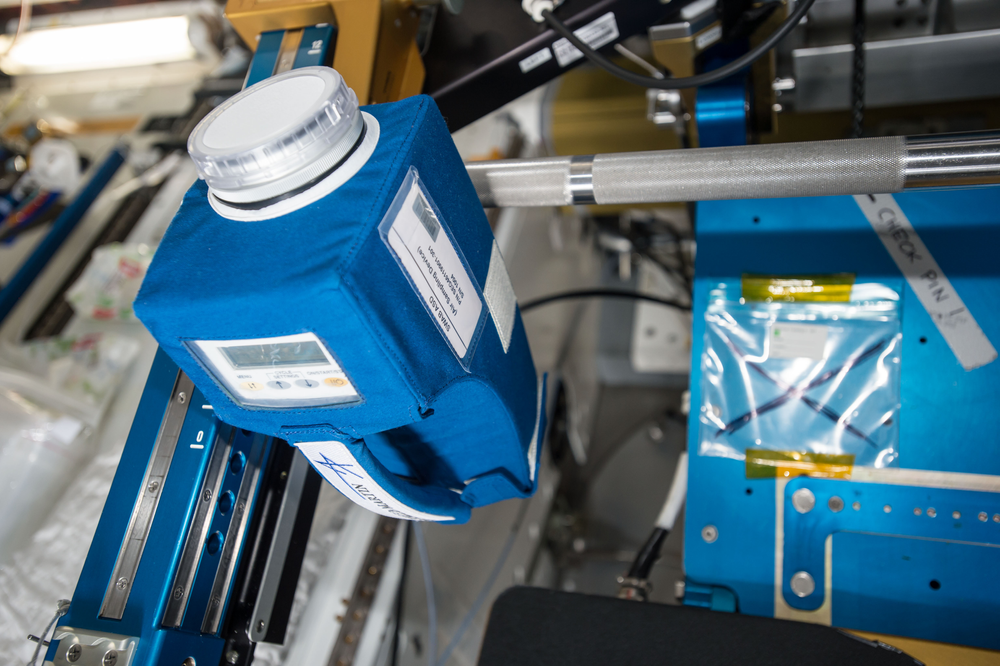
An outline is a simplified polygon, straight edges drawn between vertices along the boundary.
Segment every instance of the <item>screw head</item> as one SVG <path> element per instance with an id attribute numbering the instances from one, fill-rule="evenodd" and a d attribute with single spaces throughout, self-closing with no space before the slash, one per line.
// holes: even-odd
<path id="1" fill-rule="evenodd" d="M 952 516 L 953 519 L 957 520 L 961 518 L 961 514 L 960 512 L 956 510 L 957 511 L 953 511 Z"/>
<path id="2" fill-rule="evenodd" d="M 891 513 L 892 509 L 891 505 L 887 504 L 883 506 L 883 510 L 886 514 Z"/>
<path id="3" fill-rule="evenodd" d="M 82 650 L 80 645 L 74 642 L 67 650 L 66 655 L 66 659 L 71 662 L 75 662 L 79 660 L 82 654 Z"/>
<path id="4" fill-rule="evenodd" d="M 205 489 L 202 495 L 202 497 L 203 501 L 207 502 L 211 501 L 213 494 L 211 489 Z"/>
<path id="5" fill-rule="evenodd" d="M 125 577 L 120 577 L 116 582 L 116 587 L 118 590 L 122 590 L 126 589 L 129 580 Z"/>
<path id="6" fill-rule="evenodd" d="M 155 493 L 159 487 L 159 480 L 151 480 L 147 487 L 147 491 L 151 493 Z"/>
<path id="7" fill-rule="evenodd" d="M 809 513 L 814 508 L 816 500 L 812 491 L 807 488 L 800 488 L 793 493 L 792 498 L 792 504 L 795 510 L 801 514 Z"/>
<path id="8" fill-rule="evenodd" d="M 109 649 L 104 655 L 102 659 L 102 666 L 115 666 L 118 656 L 118 652 L 114 649 Z"/>
<path id="9" fill-rule="evenodd" d="M 257 630 L 258 632 L 262 632 L 264 630 L 265 626 L 265 622 L 262 620 L 260 620 L 257 625 Z"/>
<path id="10" fill-rule="evenodd" d="M 189 656 L 182 662 L 182 666 L 196 666 L 196 661 L 194 657 L 190 656 Z"/>
<path id="11" fill-rule="evenodd" d="M 828 501 L 828 507 L 832 512 L 837 513 L 843 510 L 844 506 L 844 501 L 840 497 L 836 496 L 832 496 Z"/>
<path id="12" fill-rule="evenodd" d="M 174 600 L 179 600 L 183 597 L 184 590 L 183 586 L 178 585 L 173 591 L 173 596 Z"/>
<path id="13" fill-rule="evenodd" d="M 179 392 L 177 396 L 177 400 L 180 404 L 184 404 L 187 400 L 187 396 L 185 392 Z"/>
<path id="14" fill-rule="evenodd" d="M 246 506 L 246 502 L 242 500 L 238 502 L 237 507 L 237 512 L 241 514 L 245 511 Z"/>
<path id="15" fill-rule="evenodd" d="M 936 509 L 932 507 L 927 509 L 926 514 L 927 516 L 932 517 L 936 517 Z"/>
<path id="16" fill-rule="evenodd" d="M 815 582 L 812 576 L 808 572 L 800 571 L 794 574 L 790 581 L 790 586 L 793 593 L 797 596 L 801 598 L 807 597 L 813 593 L 815 589 Z"/>
<path id="17" fill-rule="evenodd" d="M 712 543 L 716 541 L 718 537 L 718 529 L 713 525 L 706 525 L 701 531 L 701 535 L 703 539 L 706 543 Z"/>
<path id="18" fill-rule="evenodd" d="M 229 650 L 225 656 L 226 661 L 231 664 L 236 664 L 239 659 L 239 653 L 235 650 Z"/>
<path id="19" fill-rule="evenodd" d="M 978 519 L 983 522 L 987 522 L 988 516 L 986 512 L 980 512 L 978 515 Z"/>

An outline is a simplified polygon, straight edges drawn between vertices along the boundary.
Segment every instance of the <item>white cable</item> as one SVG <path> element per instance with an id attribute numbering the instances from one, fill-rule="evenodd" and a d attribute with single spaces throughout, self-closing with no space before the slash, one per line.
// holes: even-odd
<path id="1" fill-rule="evenodd" d="M 662 72 L 653 65 L 621 44 L 614 45 L 615 50 L 620 54 L 632 62 L 638 65 L 651 74 L 654 78 L 661 79 L 665 78 Z"/>
<path id="2" fill-rule="evenodd" d="M 42 648 L 46 645 L 47 637 L 58 620 L 68 612 L 70 605 L 70 600 L 63 599 L 58 601 L 56 613 L 40 636 L 38 637 L 38 641 L 31 660 L 27 666 L 35 666 Z"/>
<path id="3" fill-rule="evenodd" d="M 664 505 L 656 521 L 656 527 L 669 531 L 673 528 L 676 519 L 684 503 L 687 486 L 688 453 L 685 451 L 680 454 L 675 471 L 674 477 Z"/>

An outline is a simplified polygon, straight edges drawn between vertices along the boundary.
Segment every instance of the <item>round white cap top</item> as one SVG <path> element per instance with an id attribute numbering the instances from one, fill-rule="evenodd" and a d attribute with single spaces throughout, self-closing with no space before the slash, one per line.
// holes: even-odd
<path id="1" fill-rule="evenodd" d="M 246 89 L 217 107 L 196 126 L 188 140 L 188 149 L 200 175 L 221 199 L 237 202 L 259 201 L 286 193 L 319 177 L 337 165 L 355 147 L 363 127 L 357 97 L 334 69 L 316 66 L 292 70 L 264 80 Z"/>

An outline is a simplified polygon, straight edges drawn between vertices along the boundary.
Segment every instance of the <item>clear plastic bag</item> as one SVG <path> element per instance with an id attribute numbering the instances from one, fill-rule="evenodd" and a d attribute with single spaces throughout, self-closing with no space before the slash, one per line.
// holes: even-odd
<path id="1" fill-rule="evenodd" d="M 882 284 L 854 284 L 849 302 L 746 302 L 741 296 L 741 284 L 720 284 L 710 292 L 702 360 L 699 454 L 744 460 L 758 450 L 842 456 L 853 465 L 882 467 L 898 465 L 899 366 L 901 341 L 898 292 Z"/>
<path id="2" fill-rule="evenodd" d="M 91 319 L 106 320 L 138 321 L 133 312 L 133 303 L 153 256 L 153 250 L 144 244 L 130 244 L 112 243 L 94 250 L 91 260 L 82 274 L 67 292 L 66 297 L 78 315 Z"/>
<path id="3" fill-rule="evenodd" d="M 93 418 L 85 419 L 96 424 L 121 381 L 125 372 L 138 353 L 139 343 L 131 337 L 109 333 L 93 333 L 76 336 L 47 338 L 30 341 L 13 349 L 12 358 L 16 365 L 36 377 L 42 378 L 47 386 L 57 390 L 60 397 L 80 406 L 78 410 L 86 416 L 93 414 Z M 0 370 L 0 388 L 4 385 L 4 373 Z M 45 404 L 62 405 L 49 399 Z"/>
<path id="4" fill-rule="evenodd" d="M 88 462 L 93 452 L 90 440 L 91 429 L 78 418 L 41 406 L 19 392 L 5 388 L 0 383 L 0 508 L 0 565 L 13 552 L 21 547 L 47 517 L 76 470 Z"/>

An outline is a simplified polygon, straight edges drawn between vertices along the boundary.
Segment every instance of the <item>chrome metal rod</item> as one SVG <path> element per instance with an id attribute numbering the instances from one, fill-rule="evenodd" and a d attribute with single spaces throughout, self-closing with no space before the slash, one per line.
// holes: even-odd
<path id="1" fill-rule="evenodd" d="M 892 137 L 630 153 L 475 162 L 465 166 L 485 207 L 555 206 L 582 203 L 615 204 L 659 203 L 685 201 L 892 193 L 915 187 L 1000 183 L 1000 134 L 974 134 L 914 138 Z"/>

